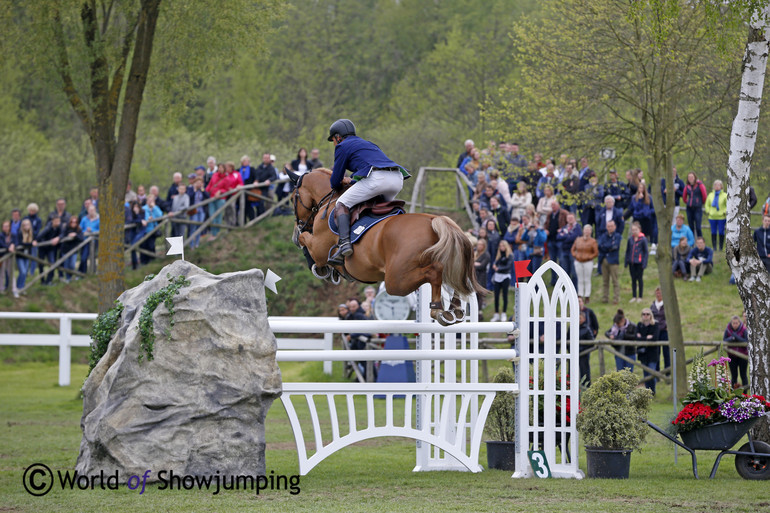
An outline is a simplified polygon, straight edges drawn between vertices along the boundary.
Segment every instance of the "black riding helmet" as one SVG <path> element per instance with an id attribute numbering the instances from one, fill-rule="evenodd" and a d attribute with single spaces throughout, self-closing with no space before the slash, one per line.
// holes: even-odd
<path id="1" fill-rule="evenodd" d="M 332 141 L 335 134 L 344 137 L 351 135 L 355 136 L 356 134 L 355 126 L 351 120 L 347 119 L 339 119 L 330 126 L 329 133 L 328 141 Z"/>

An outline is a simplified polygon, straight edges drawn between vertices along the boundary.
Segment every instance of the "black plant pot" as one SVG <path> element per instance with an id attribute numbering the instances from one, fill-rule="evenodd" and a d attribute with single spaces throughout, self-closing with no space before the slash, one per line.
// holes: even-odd
<path id="1" fill-rule="evenodd" d="M 587 470 L 587 477 L 594 478 L 629 479 L 631 449 L 609 449 L 598 447 L 585 447 L 586 452 Z"/>
<path id="2" fill-rule="evenodd" d="M 516 442 L 496 441 L 485 441 L 487 449 L 487 460 L 489 469 L 495 469 L 513 471 L 515 470 L 515 446 Z"/>

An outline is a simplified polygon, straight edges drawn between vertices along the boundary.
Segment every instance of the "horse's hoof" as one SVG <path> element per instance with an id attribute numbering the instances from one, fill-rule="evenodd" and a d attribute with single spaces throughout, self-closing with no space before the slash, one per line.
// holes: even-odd
<path id="1" fill-rule="evenodd" d="M 311 271 L 316 278 L 323 280 L 327 279 L 331 273 L 332 269 L 327 266 L 324 266 L 319 268 L 316 263 L 312 265 Z"/>
<path id="2" fill-rule="evenodd" d="M 339 285 L 341 281 L 341 276 L 339 272 L 334 269 L 332 269 L 330 280 L 333 285 Z"/>
<path id="3" fill-rule="evenodd" d="M 452 308 L 451 311 L 455 318 L 457 323 L 465 319 L 465 313 L 462 309 L 458 308 Z"/>
<path id="4" fill-rule="evenodd" d="M 520 329 L 516 328 L 514 330 L 509 333 L 509 335 L 512 335 L 515 339 L 519 338 L 520 334 Z"/>
<path id="5" fill-rule="evenodd" d="M 433 310 L 431 312 L 431 317 L 437 321 L 441 326 L 448 326 L 458 322 L 454 314 L 451 311 Z"/>

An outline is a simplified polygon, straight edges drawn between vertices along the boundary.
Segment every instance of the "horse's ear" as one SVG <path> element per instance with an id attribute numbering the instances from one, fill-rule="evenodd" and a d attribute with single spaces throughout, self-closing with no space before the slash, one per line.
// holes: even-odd
<path id="1" fill-rule="evenodd" d="M 296 185 L 299 180 L 300 176 L 292 171 L 287 169 L 286 171 L 291 181 Z"/>

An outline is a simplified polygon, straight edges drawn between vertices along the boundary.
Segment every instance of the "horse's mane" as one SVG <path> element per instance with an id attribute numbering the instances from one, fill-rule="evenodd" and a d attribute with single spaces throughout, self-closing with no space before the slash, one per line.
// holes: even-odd
<path id="1" fill-rule="evenodd" d="M 321 168 L 315 168 L 312 170 L 313 172 L 318 171 L 322 172 L 330 176 L 331 176 L 332 172 L 333 171 L 327 168 L 319 167 Z"/>

